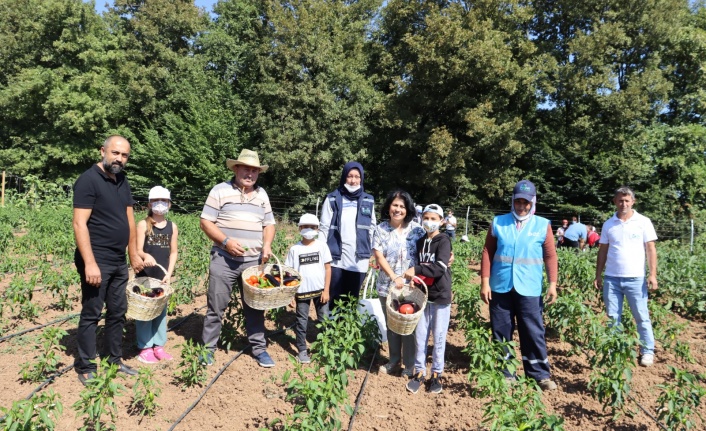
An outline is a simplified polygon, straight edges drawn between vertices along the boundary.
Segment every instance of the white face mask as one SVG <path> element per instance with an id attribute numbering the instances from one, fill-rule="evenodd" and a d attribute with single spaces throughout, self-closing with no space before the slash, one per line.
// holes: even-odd
<path id="1" fill-rule="evenodd" d="M 438 230 L 440 225 L 440 222 L 433 221 L 429 220 L 424 220 L 422 224 L 423 224 L 423 227 L 426 232 L 430 233 L 434 232 Z"/>
<path id="2" fill-rule="evenodd" d="M 353 186 L 346 183 L 345 185 L 344 183 L 345 188 L 351 193 L 353 193 L 360 189 L 360 185 L 357 185 Z"/>
<path id="3" fill-rule="evenodd" d="M 309 228 L 305 228 L 300 232 L 303 238 L 310 240 L 315 239 L 318 235 L 318 230 Z"/>
<path id="4" fill-rule="evenodd" d="M 168 203 L 159 201 L 161 202 L 159 202 L 152 204 L 152 209 L 153 213 L 160 215 L 164 215 L 168 213 L 169 207 Z"/>

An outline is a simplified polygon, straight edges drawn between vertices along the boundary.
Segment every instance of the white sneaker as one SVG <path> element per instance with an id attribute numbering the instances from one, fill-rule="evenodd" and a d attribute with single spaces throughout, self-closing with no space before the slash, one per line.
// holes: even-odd
<path id="1" fill-rule="evenodd" d="M 640 365 L 644 367 L 649 367 L 653 365 L 654 363 L 654 354 L 643 354 L 641 358 Z"/>

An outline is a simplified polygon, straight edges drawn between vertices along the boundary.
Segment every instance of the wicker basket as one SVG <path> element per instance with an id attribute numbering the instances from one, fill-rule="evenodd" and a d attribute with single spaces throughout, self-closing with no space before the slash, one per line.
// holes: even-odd
<path id="1" fill-rule="evenodd" d="M 413 333 L 425 309 L 428 298 L 428 286 L 420 279 L 416 276 L 413 280 L 424 286 L 424 290 L 412 287 L 407 283 L 400 289 L 392 287 L 387 296 L 386 304 L 387 312 L 386 321 L 388 329 L 400 335 L 409 335 Z M 419 307 L 418 311 L 412 314 L 402 314 L 392 308 L 392 304 L 393 298 L 404 294 L 405 300 L 413 302 Z"/>
<path id="2" fill-rule="evenodd" d="M 173 290 L 169 284 L 164 284 L 158 279 L 147 277 L 137 277 L 127 282 L 126 291 L 128 306 L 126 317 L 141 321 L 150 321 L 159 316 L 167 305 Z M 151 298 L 133 292 L 133 286 L 140 286 L 144 288 L 164 288 L 164 295 L 158 298 Z M 166 274 L 167 272 L 165 268 L 158 264 L 156 266 L 160 268 Z"/>
<path id="3" fill-rule="evenodd" d="M 250 267 L 244 270 L 242 274 L 243 290 L 243 296 L 244 300 L 251 308 L 259 310 L 266 310 L 279 308 L 287 305 L 291 302 L 300 286 L 282 286 L 264 289 L 247 283 L 248 278 L 261 273 L 270 274 L 275 266 L 277 266 L 281 275 L 287 272 L 301 278 L 300 273 L 293 268 L 281 264 L 278 258 L 274 255 L 272 255 L 277 262 L 276 264 L 266 264 Z"/>

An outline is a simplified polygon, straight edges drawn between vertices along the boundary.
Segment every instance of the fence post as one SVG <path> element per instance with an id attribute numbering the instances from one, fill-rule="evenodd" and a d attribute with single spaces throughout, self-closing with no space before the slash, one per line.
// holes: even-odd
<path id="1" fill-rule="evenodd" d="M 316 214 L 315 214 L 318 219 L 319 209 L 320 197 L 317 197 L 316 212 Z"/>
<path id="2" fill-rule="evenodd" d="M 2 172 L 2 178 L 1 197 L 1 202 L 0 204 L 3 208 L 5 205 L 5 183 L 6 173 L 4 169 Z"/>
<path id="3" fill-rule="evenodd" d="M 693 255 L 694 241 L 694 222 L 693 217 L 690 221 L 691 226 L 690 241 L 690 250 Z"/>
<path id="4" fill-rule="evenodd" d="M 469 235 L 468 234 L 468 224 L 469 216 L 470 206 L 468 206 L 467 209 L 466 217 L 465 232 L 465 236 Z"/>

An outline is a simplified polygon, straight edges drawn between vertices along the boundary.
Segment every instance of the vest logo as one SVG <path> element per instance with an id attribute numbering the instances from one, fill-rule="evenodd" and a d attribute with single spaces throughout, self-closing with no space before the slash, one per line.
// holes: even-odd
<path id="1" fill-rule="evenodd" d="M 539 232 L 531 232 L 527 234 L 529 235 L 527 236 L 534 237 L 538 237 L 542 234 Z"/>

